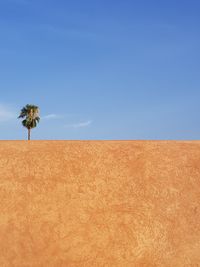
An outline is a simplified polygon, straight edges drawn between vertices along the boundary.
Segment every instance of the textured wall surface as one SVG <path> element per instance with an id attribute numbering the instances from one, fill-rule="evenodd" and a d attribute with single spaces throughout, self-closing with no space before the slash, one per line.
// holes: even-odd
<path id="1" fill-rule="evenodd" d="M 200 141 L 175 142 L 171 141 L 28 141 L 0 141 L 0 267 L 12 267 L 99 267 L 196 267 L 200 266 Z"/>

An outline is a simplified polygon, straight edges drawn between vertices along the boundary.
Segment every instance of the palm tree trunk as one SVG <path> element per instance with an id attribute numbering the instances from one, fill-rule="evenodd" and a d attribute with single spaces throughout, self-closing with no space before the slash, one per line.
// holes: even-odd
<path id="1" fill-rule="evenodd" d="M 30 137 L 31 129 L 28 129 L 28 140 L 30 140 Z"/>

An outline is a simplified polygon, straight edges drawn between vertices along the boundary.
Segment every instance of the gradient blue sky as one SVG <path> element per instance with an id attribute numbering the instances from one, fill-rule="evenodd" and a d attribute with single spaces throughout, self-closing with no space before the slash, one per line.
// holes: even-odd
<path id="1" fill-rule="evenodd" d="M 39 105 L 41 110 L 41 123 L 32 133 L 33 139 L 200 139 L 200 0 L 170 0 L 166 1 L 154 0 L 70 0 L 0 0 L 0 139 L 26 139 L 26 131 L 16 118 L 22 106 L 28 103 Z"/>

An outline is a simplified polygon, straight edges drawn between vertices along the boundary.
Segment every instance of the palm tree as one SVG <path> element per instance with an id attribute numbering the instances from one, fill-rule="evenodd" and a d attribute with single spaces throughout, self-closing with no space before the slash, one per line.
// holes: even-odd
<path id="1" fill-rule="evenodd" d="M 34 105 L 27 104 L 26 106 L 22 108 L 20 114 L 18 118 L 22 118 L 22 125 L 28 129 L 28 140 L 30 140 L 31 129 L 36 127 L 40 120 L 39 113 L 39 107 Z"/>

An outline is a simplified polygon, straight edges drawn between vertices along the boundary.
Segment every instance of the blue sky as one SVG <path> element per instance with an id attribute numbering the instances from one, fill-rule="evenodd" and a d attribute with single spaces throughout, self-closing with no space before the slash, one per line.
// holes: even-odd
<path id="1" fill-rule="evenodd" d="M 154 0 L 72 0 L 0 0 L 0 139 L 26 139 L 26 131 L 16 118 L 21 108 L 27 103 L 39 105 L 41 112 L 41 121 L 37 128 L 32 131 L 32 139 L 186 139 L 200 139 L 200 4 L 199 0 L 170 0 L 166 1 Z"/>

